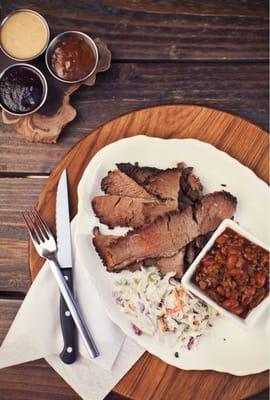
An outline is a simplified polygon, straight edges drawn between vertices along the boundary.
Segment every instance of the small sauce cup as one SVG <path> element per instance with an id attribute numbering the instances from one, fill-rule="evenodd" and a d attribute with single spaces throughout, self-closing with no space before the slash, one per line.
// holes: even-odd
<path id="1" fill-rule="evenodd" d="M 3 110 L 9 114 L 20 117 L 32 114 L 33 113 L 40 109 L 47 99 L 48 87 L 46 79 L 39 69 L 31 65 L 23 63 L 17 63 L 9 66 L 0 73 L 0 105 Z"/>
<path id="2" fill-rule="evenodd" d="M 51 74 L 60 81 L 66 83 L 78 83 L 84 81 L 94 74 L 97 68 L 99 56 L 97 47 L 93 39 L 92 39 L 86 34 L 79 31 L 67 31 L 58 35 L 52 40 L 47 49 L 45 57 L 46 66 Z"/>
<path id="3" fill-rule="evenodd" d="M 47 48 L 50 38 L 50 32 L 48 24 L 44 17 L 37 12 L 30 9 L 20 9 L 15 10 L 5 17 L 0 26 L 0 47 L 4 54 L 10 58 L 17 61 L 24 62 L 35 59 L 41 55 Z"/>

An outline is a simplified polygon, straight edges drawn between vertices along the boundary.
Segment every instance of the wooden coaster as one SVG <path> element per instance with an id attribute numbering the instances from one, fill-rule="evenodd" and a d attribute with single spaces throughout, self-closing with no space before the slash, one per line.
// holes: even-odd
<path id="1" fill-rule="evenodd" d="M 70 106 L 70 96 L 74 91 L 78 90 L 81 85 L 94 86 L 96 79 L 96 75 L 109 69 L 111 64 L 111 53 L 104 42 L 98 38 L 94 40 L 97 46 L 99 55 L 99 60 L 97 68 L 94 74 L 85 81 L 80 84 L 65 84 L 52 77 L 45 65 L 44 59 L 40 60 L 34 64 L 44 73 L 48 83 L 48 96 L 46 102 L 42 108 L 35 113 L 24 117 L 16 117 L 2 110 L 2 120 L 4 124 L 14 125 L 15 130 L 22 135 L 28 140 L 32 142 L 55 143 L 64 127 L 75 118 L 77 113 L 74 107 Z M 13 63 L 2 53 L 0 56 L 0 67 L 4 68 Z"/>

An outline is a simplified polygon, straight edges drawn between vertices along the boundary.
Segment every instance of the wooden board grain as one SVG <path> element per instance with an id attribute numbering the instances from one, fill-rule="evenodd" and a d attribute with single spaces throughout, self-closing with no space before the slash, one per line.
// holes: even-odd
<path id="1" fill-rule="evenodd" d="M 60 174 L 64 168 L 68 169 L 71 194 L 72 215 L 75 215 L 77 208 L 77 196 L 76 191 L 78 183 L 86 166 L 97 151 L 106 145 L 122 138 L 144 133 L 150 136 L 166 138 L 180 138 L 191 137 L 213 144 L 218 148 L 227 152 L 249 167 L 261 178 L 268 182 L 268 163 L 269 159 L 268 148 L 268 136 L 266 132 L 247 121 L 235 116 L 212 109 L 198 106 L 178 105 L 171 106 L 160 106 L 141 110 L 127 114 L 108 123 L 97 129 L 74 147 L 66 156 L 52 174 L 38 201 L 38 207 L 47 221 L 54 227 L 55 199 L 55 191 Z M 117 386 L 116 390 L 121 394 L 134 399 L 157 400 L 165 399 L 198 400 L 205 398 L 212 400 L 221 399 L 238 400 L 258 392 L 268 385 L 268 373 L 264 373 L 243 377 L 236 377 L 211 371 L 182 371 L 166 364 L 150 354 L 145 354 L 141 359 L 127 374 Z M 30 245 L 30 266 L 33 278 L 41 268 L 41 261 Z"/>
<path id="2" fill-rule="evenodd" d="M 26 293 L 29 288 L 31 283 L 28 265 L 28 236 L 22 219 L 21 212 L 27 208 L 33 206 L 36 202 L 40 193 L 46 184 L 47 177 L 30 177 L 26 178 L 1 178 L 0 181 L 0 274 L 0 298 L 18 294 L 22 297 Z"/>
<path id="3" fill-rule="evenodd" d="M 120 115 L 140 108 L 163 104 L 175 104 L 179 103 L 204 105 L 233 113 L 251 120 L 266 130 L 268 126 L 268 68 L 266 64 L 240 63 L 169 63 L 115 63 L 109 71 L 98 76 L 96 85 L 90 89 L 83 87 L 72 95 L 71 101 L 78 112 L 76 119 L 64 129 L 56 145 L 49 145 L 37 143 L 31 145 L 20 135 L 15 131 L 13 126 L 0 125 L 0 175 L 4 176 L 9 173 L 48 174 L 59 162 L 70 148 L 99 125 Z"/>
<path id="4" fill-rule="evenodd" d="M 220 0 L 173 0 L 169 1 L 159 0 L 146 1 L 142 0 L 131 1 L 121 0 L 79 0 L 75 2 L 71 0 L 66 1 L 36 0 L 1 0 L 2 16 L 17 8 L 32 8 L 43 14 L 49 22 L 53 34 L 68 30 L 80 30 L 96 37 L 97 35 L 106 41 L 112 52 L 114 60 L 243 60 L 268 60 L 268 2 L 264 0 L 248 0 L 242 1 L 228 0 L 224 1 Z"/>

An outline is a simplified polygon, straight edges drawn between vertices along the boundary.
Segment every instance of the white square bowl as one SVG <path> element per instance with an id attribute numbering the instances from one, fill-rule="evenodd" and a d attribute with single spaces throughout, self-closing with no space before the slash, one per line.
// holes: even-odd
<path id="1" fill-rule="evenodd" d="M 230 219 L 226 219 L 218 227 L 215 232 L 188 269 L 183 276 L 181 281 L 184 287 L 186 288 L 195 295 L 203 300 L 210 305 L 215 309 L 221 314 L 231 319 L 237 324 L 242 327 L 248 328 L 253 326 L 270 302 L 269 303 L 270 298 L 269 295 L 247 315 L 248 316 L 244 319 L 234 314 L 220 306 L 195 284 L 191 280 L 197 267 L 201 260 L 203 258 L 213 245 L 218 236 L 220 236 L 226 228 L 230 228 L 237 233 L 247 239 L 266 250 L 269 251 L 269 247 L 268 247 L 254 236 L 236 223 Z"/>

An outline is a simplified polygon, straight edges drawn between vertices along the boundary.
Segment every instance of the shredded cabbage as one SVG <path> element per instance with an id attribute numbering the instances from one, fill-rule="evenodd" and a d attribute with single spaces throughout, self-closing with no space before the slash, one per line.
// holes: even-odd
<path id="1" fill-rule="evenodd" d="M 212 325 L 215 318 L 218 314 L 214 309 L 185 289 L 174 277 L 175 273 L 167 273 L 163 278 L 156 267 L 150 267 L 146 269 L 142 268 L 140 271 L 126 273 L 125 277 L 121 277 L 114 282 L 115 289 L 113 295 L 122 312 L 126 313 L 131 321 L 134 332 L 138 335 L 146 334 L 151 336 L 156 335 L 162 340 L 167 336 L 171 344 L 190 349 L 197 345 L 199 337 L 206 333 Z"/>

